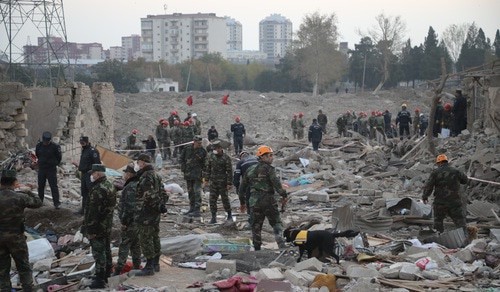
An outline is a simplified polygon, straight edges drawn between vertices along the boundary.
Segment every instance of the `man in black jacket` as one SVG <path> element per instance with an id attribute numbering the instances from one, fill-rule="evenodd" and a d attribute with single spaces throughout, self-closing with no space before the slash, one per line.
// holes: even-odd
<path id="1" fill-rule="evenodd" d="M 57 182 L 57 167 L 61 162 L 62 156 L 61 147 L 52 141 L 52 134 L 47 131 L 42 134 L 42 141 L 39 141 L 36 147 L 35 153 L 38 158 L 38 164 L 39 168 L 38 173 L 38 194 L 41 201 L 43 202 L 44 198 L 44 193 L 46 185 L 46 181 L 48 180 L 55 208 L 59 210 L 60 204 L 59 192 Z"/>
<path id="2" fill-rule="evenodd" d="M 323 129 L 318 123 L 317 119 L 313 119 L 313 123 L 312 124 L 309 128 L 308 134 L 308 138 L 309 142 L 312 142 L 312 146 L 314 151 L 318 151 L 319 149 L 319 145 L 322 139 Z"/>
<path id="3" fill-rule="evenodd" d="M 101 164 L 100 156 L 98 151 L 93 147 L 91 145 L 87 136 L 81 136 L 80 139 L 80 144 L 82 147 L 80 161 L 79 163 L 73 162 L 74 165 L 78 167 L 78 169 L 81 173 L 81 186 L 82 206 L 81 210 L 77 213 L 83 215 L 86 207 L 87 202 L 91 184 L 90 177 L 91 176 L 89 172 L 92 168 L 92 164 Z"/>

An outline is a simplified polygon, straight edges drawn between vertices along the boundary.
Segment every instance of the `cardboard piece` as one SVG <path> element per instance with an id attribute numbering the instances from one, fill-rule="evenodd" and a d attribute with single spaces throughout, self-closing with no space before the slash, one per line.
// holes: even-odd
<path id="1" fill-rule="evenodd" d="M 98 151 L 100 155 L 101 161 L 105 166 L 112 169 L 117 170 L 124 168 L 124 167 L 133 160 L 126 156 L 112 151 L 99 145 L 94 146 Z"/>

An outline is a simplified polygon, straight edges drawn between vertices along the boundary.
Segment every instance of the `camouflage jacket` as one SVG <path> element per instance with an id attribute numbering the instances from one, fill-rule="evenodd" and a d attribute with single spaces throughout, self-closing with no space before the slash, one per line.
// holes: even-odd
<path id="1" fill-rule="evenodd" d="M 376 128 L 377 124 L 377 121 L 375 116 L 370 116 L 368 119 L 368 124 L 370 127 L 371 128 Z"/>
<path id="2" fill-rule="evenodd" d="M 232 163 L 231 159 L 227 154 L 223 152 L 221 156 L 214 153 L 210 153 L 210 154 L 206 160 L 205 171 L 203 177 L 211 183 L 226 183 L 226 185 L 232 185 Z"/>
<path id="3" fill-rule="evenodd" d="M 179 126 L 175 126 L 171 129 L 170 134 L 171 138 L 175 145 L 176 144 L 180 144 L 181 142 L 181 128 Z"/>
<path id="4" fill-rule="evenodd" d="M 380 130 L 383 130 L 385 126 L 385 122 L 383 116 L 377 116 L 376 119 L 376 128 Z"/>
<path id="5" fill-rule="evenodd" d="M 170 141 L 170 132 L 168 128 L 169 127 L 163 127 L 162 125 L 158 125 L 156 128 L 155 133 L 157 140 L 160 143 L 169 143 Z"/>
<path id="6" fill-rule="evenodd" d="M 102 237 L 108 235 L 111 231 L 112 226 L 113 212 L 116 205 L 116 190 L 112 183 L 108 181 L 106 177 L 102 177 L 94 182 L 90 190 L 87 204 L 85 211 L 83 231 L 84 235 L 88 235 L 93 234 L 97 237 Z"/>
<path id="7" fill-rule="evenodd" d="M 297 119 L 292 119 L 291 122 L 291 127 L 293 130 L 297 130 L 299 128 L 298 121 Z"/>
<path id="8" fill-rule="evenodd" d="M 196 135 L 201 135 L 202 129 L 201 121 L 200 121 L 196 118 L 197 119 L 193 119 L 195 120 L 195 124 L 194 133 Z"/>
<path id="9" fill-rule="evenodd" d="M 239 194 L 245 194 L 248 187 L 250 190 L 250 207 L 252 207 L 259 203 L 263 200 L 266 201 L 270 200 L 276 202 L 275 193 L 277 193 L 283 197 L 286 197 L 286 191 L 283 189 L 280 181 L 276 174 L 274 167 L 267 163 L 260 161 L 258 163 L 250 167 L 246 172 L 240 185 Z"/>
<path id="10" fill-rule="evenodd" d="M 445 128 L 450 129 L 452 125 L 453 117 L 453 116 L 451 111 L 447 111 L 445 110 L 442 115 L 442 127 Z"/>
<path id="11" fill-rule="evenodd" d="M 123 189 L 121 195 L 118 206 L 118 214 L 121 224 L 127 226 L 131 225 L 134 221 L 135 212 L 137 185 L 140 178 L 136 176 L 133 177 L 126 181 Z"/>
<path id="12" fill-rule="evenodd" d="M 186 127 L 181 127 L 181 143 L 186 143 L 192 141 L 195 135 L 194 132 L 194 127 L 192 126 L 188 126 Z"/>
<path id="13" fill-rule="evenodd" d="M 429 178 L 425 185 L 422 199 L 427 200 L 431 196 L 433 192 L 435 197 L 434 202 L 440 204 L 445 204 L 450 201 L 461 201 L 459 194 L 460 188 L 460 184 L 466 184 L 468 180 L 467 176 L 462 172 L 457 169 L 452 167 L 445 163 L 437 168 L 431 173 Z"/>
<path id="14" fill-rule="evenodd" d="M 326 115 L 324 114 L 318 114 L 317 118 L 318 124 L 322 125 L 322 126 L 327 124 L 327 120 L 328 120 Z"/>
<path id="15" fill-rule="evenodd" d="M 24 208 L 38 208 L 42 206 L 42 202 L 36 194 L 30 192 L 28 193 L 15 192 L 12 188 L 2 187 L 0 189 L 0 234 L 5 232 L 18 233 L 24 233 Z"/>
<path id="16" fill-rule="evenodd" d="M 300 119 L 302 118 L 298 119 L 298 129 L 300 130 L 305 128 L 305 125 L 302 119 Z"/>
<path id="17" fill-rule="evenodd" d="M 205 166 L 207 154 L 207 151 L 202 147 L 196 149 L 191 145 L 187 145 L 182 151 L 180 157 L 181 170 L 184 174 L 184 178 L 190 180 L 192 179 L 197 180 L 195 179 L 201 180 L 203 170 Z"/>
<path id="18" fill-rule="evenodd" d="M 136 210 L 134 219 L 134 223 L 141 225 L 154 225 L 159 224 L 160 218 L 160 207 L 166 200 L 166 194 L 163 188 L 161 177 L 157 174 L 156 174 L 152 165 L 146 165 L 144 168 L 137 172 L 136 176 L 138 176 L 139 180 L 137 185 L 136 200 Z"/>

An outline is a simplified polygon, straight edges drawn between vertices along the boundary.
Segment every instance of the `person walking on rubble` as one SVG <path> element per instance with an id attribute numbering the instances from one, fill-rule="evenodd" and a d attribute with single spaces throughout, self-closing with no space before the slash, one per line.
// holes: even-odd
<path id="1" fill-rule="evenodd" d="M 405 134 L 409 140 L 410 136 L 409 125 L 412 124 L 412 120 L 410 112 L 407 110 L 407 106 L 406 104 L 402 104 L 402 109 L 398 114 L 396 118 L 396 125 L 400 124 L 399 125 L 399 132 L 400 140 L 403 140 L 404 136 Z"/>
<path id="2" fill-rule="evenodd" d="M 202 137 L 197 135 L 193 139 L 193 144 L 184 146 L 180 158 L 181 170 L 186 181 L 190 206 L 189 211 L 184 214 L 193 217 L 200 217 L 200 210 L 202 202 L 201 194 L 202 186 L 202 173 L 205 166 L 207 154 L 206 150 L 202 147 Z"/>
<path id="3" fill-rule="evenodd" d="M 141 261 L 141 252 L 137 225 L 134 221 L 136 195 L 138 182 L 139 178 L 136 174 L 133 164 L 129 164 L 124 171 L 123 178 L 125 182 L 118 205 L 118 214 L 121 224 L 121 241 L 119 247 L 117 263 L 113 275 L 115 276 L 120 274 L 126 263 L 130 251 L 132 259 L 133 269 L 140 269 Z"/>
<path id="4" fill-rule="evenodd" d="M 295 115 L 294 113 L 291 122 L 292 135 L 294 140 L 297 140 L 298 136 L 299 126 L 296 113 Z"/>
<path id="5" fill-rule="evenodd" d="M 214 148 L 213 152 L 208 155 L 206 162 L 205 171 L 203 175 L 204 179 L 204 184 L 209 184 L 210 193 L 209 202 L 211 214 L 211 219 L 210 224 L 214 224 L 217 223 L 216 217 L 217 215 L 217 200 L 220 195 L 224 209 L 227 214 L 227 221 L 232 220 L 232 213 L 228 193 L 232 186 L 232 163 L 231 159 L 224 151 L 219 141 L 217 140 L 211 143 Z"/>
<path id="6" fill-rule="evenodd" d="M 466 220 L 462 208 L 462 202 L 460 194 L 460 184 L 465 184 L 469 181 L 467 175 L 457 169 L 450 166 L 446 154 L 439 154 L 436 159 L 437 169 L 433 170 L 429 177 L 424 187 L 422 199 L 426 205 L 429 197 L 434 194 L 433 210 L 434 216 L 434 229 L 440 232 L 444 232 L 444 226 L 443 222 L 445 217 L 448 216 L 452 219 L 457 228 L 463 228 L 466 232 Z"/>
<path id="7" fill-rule="evenodd" d="M 241 179 L 249 168 L 253 165 L 257 164 L 258 160 L 256 156 L 252 155 L 245 151 L 240 152 L 240 160 L 236 165 L 235 170 L 233 176 L 233 184 L 235 188 L 238 193 L 240 204 L 240 213 L 247 212 L 250 229 L 253 223 L 253 217 L 250 211 L 251 210 L 249 207 L 250 189 L 242 190 L 240 193 L 240 183 Z"/>
<path id="8" fill-rule="evenodd" d="M 90 174 L 89 172 L 92 168 L 92 164 L 101 164 L 100 155 L 98 151 L 93 147 L 91 145 L 87 136 L 81 136 L 80 139 L 80 144 L 82 147 L 80 159 L 79 163 L 73 161 L 73 163 L 78 169 L 80 171 L 82 206 L 79 212 L 80 215 L 84 215 L 86 207 L 88 201 L 88 197 L 91 185 Z"/>
<path id="9" fill-rule="evenodd" d="M 137 141 L 137 134 L 140 132 L 136 129 L 134 129 L 130 132 L 132 133 L 128 136 L 126 141 L 127 143 L 126 149 L 129 150 L 141 149 L 140 148 L 140 146 L 136 145 Z"/>
<path id="10" fill-rule="evenodd" d="M 246 134 L 246 131 L 244 125 L 239 121 L 241 120 L 239 116 L 238 115 L 235 119 L 235 123 L 231 125 L 230 129 L 233 134 L 233 138 L 235 153 L 238 156 L 243 149 L 243 144 L 244 138 Z"/>
<path id="11" fill-rule="evenodd" d="M 453 136 L 455 136 L 461 133 L 461 131 L 465 130 L 467 127 L 467 98 L 462 95 L 462 91 L 461 89 L 457 89 L 455 93 L 455 98 L 456 96 L 453 106 L 453 110 L 452 110 L 454 118 L 453 121 Z"/>
<path id="12" fill-rule="evenodd" d="M 194 127 L 194 134 L 197 135 L 201 135 L 202 129 L 201 121 L 197 118 L 197 114 L 195 113 L 193 113 L 192 116 L 192 120 Z"/>
<path id="13" fill-rule="evenodd" d="M 42 202 L 38 196 L 31 192 L 26 193 L 16 192 L 15 189 L 17 182 L 17 174 L 15 170 L 3 169 L 1 173 L 0 182 L 0 291 L 12 291 L 10 275 L 11 265 L 11 258 L 14 260 L 23 290 L 29 292 L 34 291 L 32 270 L 29 261 L 29 256 L 26 238 L 24 234 L 25 227 L 24 225 L 25 219 L 24 208 L 38 208 L 42 206 Z"/>
<path id="14" fill-rule="evenodd" d="M 324 134 L 326 134 L 326 128 L 328 120 L 326 115 L 321 111 L 323 110 L 319 110 L 318 112 L 317 121 L 318 123 L 321 127 Z"/>
<path id="15" fill-rule="evenodd" d="M 415 110 L 415 115 L 413 118 L 412 125 L 413 123 L 413 135 L 415 136 L 419 136 L 420 134 L 421 121 L 420 120 L 420 110 L 421 109 L 417 108 Z"/>
<path id="16" fill-rule="evenodd" d="M 180 117 L 178 115 L 177 111 L 173 110 L 175 111 L 171 111 L 168 120 L 170 127 L 170 128 L 174 127 L 175 123 L 176 120 L 180 122 Z"/>
<path id="17" fill-rule="evenodd" d="M 107 179 L 105 174 L 106 168 L 103 164 L 93 164 L 90 171 L 92 186 L 89 193 L 88 204 L 86 209 L 82 229 L 82 234 L 89 239 L 92 250 L 92 254 L 95 261 L 95 276 L 89 288 L 94 289 L 105 288 L 105 283 L 107 282 L 107 278 L 111 276 L 112 266 L 111 241 L 111 233 L 113 222 L 113 213 L 116 203 L 116 189 Z"/>
<path id="18" fill-rule="evenodd" d="M 276 174 L 275 168 L 271 165 L 273 161 L 273 151 L 269 146 L 263 145 L 257 148 L 258 163 L 250 167 L 246 172 L 241 183 L 239 193 L 243 195 L 248 188 L 250 191 L 249 206 L 253 215 L 252 234 L 252 239 L 255 250 L 260 250 L 262 243 L 262 226 L 266 217 L 273 230 L 274 236 L 279 248 L 286 248 L 285 242 L 282 236 L 283 231 L 283 227 L 280 215 L 276 193 L 281 196 L 282 203 L 286 202 L 287 194 L 283 188 L 279 179 Z"/>
<path id="19" fill-rule="evenodd" d="M 313 123 L 312 124 L 309 128 L 308 135 L 308 141 L 312 143 L 313 151 L 318 151 L 319 149 L 319 144 L 321 143 L 322 139 L 323 130 L 321 126 L 318 123 L 316 119 L 313 119 Z"/>
<path id="20" fill-rule="evenodd" d="M 210 129 L 208 130 L 207 135 L 208 140 L 211 142 L 217 139 L 218 139 L 218 132 L 215 127 L 215 126 L 212 125 Z"/>
<path id="21" fill-rule="evenodd" d="M 177 158 L 179 152 L 180 154 L 182 149 L 178 145 L 182 143 L 182 131 L 180 127 L 180 123 L 179 120 L 174 120 L 174 125 L 170 132 L 172 143 L 173 141 L 174 149 L 172 155 L 173 158 Z"/>
<path id="22" fill-rule="evenodd" d="M 38 194 L 41 201 L 43 202 L 46 183 L 47 179 L 51 190 L 54 208 L 59 209 L 60 205 L 60 199 L 57 181 L 57 166 L 61 163 L 62 157 L 61 147 L 52 141 L 52 135 L 49 131 L 42 134 L 42 141 L 38 142 L 35 149 L 35 153 L 38 159 Z"/>
<path id="23" fill-rule="evenodd" d="M 159 123 L 156 128 L 155 133 L 160 149 L 159 150 L 162 155 L 162 159 L 164 160 L 172 158 L 171 157 L 171 153 L 170 146 L 171 142 L 169 126 L 169 122 L 165 119 L 161 119 Z"/>
<path id="24" fill-rule="evenodd" d="M 306 126 L 303 120 L 303 117 L 304 115 L 301 111 L 298 115 L 298 140 L 300 140 L 304 138 L 304 129 Z"/>
<path id="25" fill-rule="evenodd" d="M 159 259 L 161 254 L 161 247 L 159 235 L 160 228 L 159 228 L 162 206 L 167 200 L 165 191 L 164 191 L 161 177 L 156 173 L 151 162 L 151 158 L 146 152 L 139 155 L 134 167 L 138 179 L 136 195 L 136 206 L 134 216 L 134 221 L 137 225 L 141 250 L 146 260 L 146 265 L 140 272 L 135 275 L 140 276 L 151 276 L 160 271 Z"/>

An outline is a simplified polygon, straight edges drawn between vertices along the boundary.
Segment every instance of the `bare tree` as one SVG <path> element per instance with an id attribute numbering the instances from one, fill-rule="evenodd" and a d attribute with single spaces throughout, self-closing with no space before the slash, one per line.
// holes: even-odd
<path id="1" fill-rule="evenodd" d="M 359 32 L 363 37 L 368 36 L 373 40 L 381 54 L 382 57 L 381 66 L 382 77 L 380 82 L 373 93 L 376 94 L 390 77 L 389 65 L 391 56 L 397 53 L 401 50 L 406 31 L 406 23 L 402 20 L 400 16 L 387 16 L 383 13 L 382 13 L 375 17 L 377 23 L 366 33 Z"/>
<path id="2" fill-rule="evenodd" d="M 333 80 L 340 78 L 342 70 L 345 68 L 345 64 L 342 60 L 342 56 L 338 49 L 338 45 L 337 41 L 338 37 L 337 18 L 335 14 L 325 15 L 320 15 L 319 11 L 305 16 L 297 34 L 298 41 L 294 44 L 294 51 L 298 61 L 300 74 L 306 77 L 313 85 L 313 96 L 317 96 L 319 88 L 326 85 Z"/>
<path id="3" fill-rule="evenodd" d="M 450 55 L 455 64 L 458 60 L 462 46 L 466 40 L 467 34 L 469 28 L 475 24 L 462 23 L 464 24 L 453 24 L 447 27 L 442 34 L 442 40 L 447 48 Z"/>

